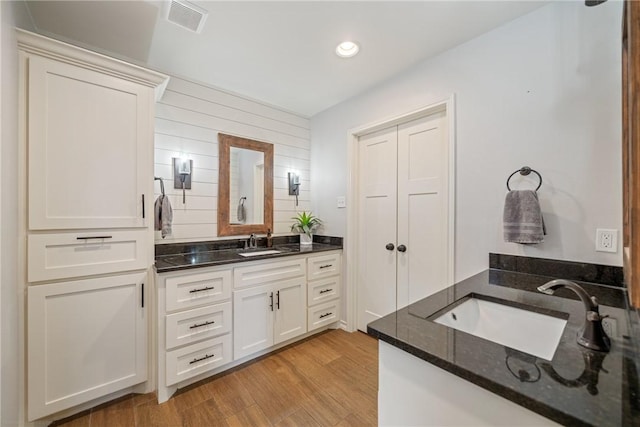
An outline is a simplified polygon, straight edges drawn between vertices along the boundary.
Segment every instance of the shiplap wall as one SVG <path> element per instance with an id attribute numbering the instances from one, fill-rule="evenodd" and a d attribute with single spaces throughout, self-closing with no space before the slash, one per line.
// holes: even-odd
<path id="1" fill-rule="evenodd" d="M 274 144 L 274 234 L 290 234 L 291 217 L 298 211 L 310 210 L 310 132 L 308 119 L 255 101 L 176 77 L 172 77 L 161 101 L 156 104 L 155 131 L 155 176 L 164 178 L 166 192 L 169 196 L 174 215 L 173 234 L 162 239 L 156 231 L 156 243 L 168 243 L 188 241 L 205 241 L 217 238 L 217 215 L 218 169 L 219 164 L 217 136 L 219 132 Z M 186 203 L 182 204 L 182 190 L 173 188 L 172 158 L 184 155 L 193 160 L 192 189 L 186 191 Z M 299 173 L 301 180 L 299 204 L 296 208 L 294 196 L 289 196 L 287 174 L 290 170 Z M 160 193 L 160 185 L 157 180 L 154 185 L 156 199 Z"/>

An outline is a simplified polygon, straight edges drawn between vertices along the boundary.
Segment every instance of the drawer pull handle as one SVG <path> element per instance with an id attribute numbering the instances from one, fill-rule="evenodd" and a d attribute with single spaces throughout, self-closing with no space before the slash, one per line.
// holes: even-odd
<path id="1" fill-rule="evenodd" d="M 77 237 L 77 240 L 84 240 L 101 239 L 109 239 L 113 237 L 114 236 L 105 235 L 103 236 L 91 236 Z"/>
<path id="2" fill-rule="evenodd" d="M 193 364 L 207 359 L 215 357 L 215 354 L 210 354 L 212 355 L 205 354 L 205 356 L 201 358 L 196 358 L 190 362 L 189 363 L 189 364 Z"/>
<path id="3" fill-rule="evenodd" d="M 204 323 L 196 324 L 195 324 L 191 326 L 190 325 L 190 329 L 194 329 L 200 327 L 207 326 L 215 323 L 215 321 L 205 321 Z"/>
<path id="4" fill-rule="evenodd" d="M 330 316 L 334 313 L 330 312 L 329 312 L 324 314 L 323 314 L 319 316 L 320 319 Z"/>
<path id="5" fill-rule="evenodd" d="M 322 294 L 333 291 L 333 289 L 329 288 L 330 289 L 325 289 L 320 291 L 319 293 Z"/>
<path id="6" fill-rule="evenodd" d="M 188 292 L 190 293 L 194 293 L 201 292 L 209 290 L 212 290 L 216 288 L 214 287 L 208 287 L 208 286 L 203 288 L 197 289 L 193 289 Z"/>
<path id="7" fill-rule="evenodd" d="M 332 267 L 332 264 L 325 264 L 327 265 L 323 265 L 318 268 L 321 269 Z"/>

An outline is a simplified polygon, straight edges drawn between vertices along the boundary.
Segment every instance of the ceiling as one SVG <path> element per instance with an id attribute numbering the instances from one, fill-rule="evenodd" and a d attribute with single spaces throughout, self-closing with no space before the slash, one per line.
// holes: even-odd
<path id="1" fill-rule="evenodd" d="M 165 17 L 166 1 L 94 1 L 26 1 L 37 32 L 170 73 L 231 91 L 308 117 L 369 89 L 418 62 L 464 42 L 544 5 L 546 1 L 356 1 L 279 1 L 191 1 L 209 13 L 202 33 L 197 34 L 167 21 Z M 361 47 L 360 54 L 350 59 L 340 58 L 333 53 L 338 43 L 345 40 L 357 41 Z"/>

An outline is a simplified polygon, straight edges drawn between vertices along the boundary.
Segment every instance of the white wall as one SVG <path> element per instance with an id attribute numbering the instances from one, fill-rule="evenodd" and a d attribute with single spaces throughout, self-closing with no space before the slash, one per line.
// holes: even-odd
<path id="1" fill-rule="evenodd" d="M 455 278 L 459 280 L 488 267 L 488 252 L 621 265 L 621 255 L 594 252 L 595 227 L 622 229 L 621 162 L 621 2 L 611 2 L 589 9 L 581 2 L 560 2 L 545 7 L 415 66 L 374 89 L 312 117 L 312 187 L 314 212 L 325 221 L 325 234 L 346 236 L 346 209 L 336 209 L 336 197 L 348 193 L 347 130 L 414 110 L 456 94 L 456 147 Z M 525 164 L 542 173 L 544 182 L 539 194 L 548 232 L 544 243 L 528 246 L 506 243 L 502 239 L 501 221 L 506 177 Z"/>
<path id="2" fill-rule="evenodd" d="M 156 106 L 155 139 L 155 175 L 163 178 L 174 211 L 173 235 L 163 240 L 156 231 L 156 243 L 211 240 L 217 238 L 218 151 L 217 134 L 220 132 L 267 142 L 274 144 L 274 234 L 290 234 L 291 217 L 296 213 L 295 198 L 288 195 L 287 171 L 297 171 L 301 176 L 302 183 L 298 210 L 310 210 L 310 135 L 308 119 L 261 103 L 176 77 L 172 77 L 162 100 Z M 173 188 L 172 158 L 182 153 L 193 160 L 192 190 L 187 190 L 186 204 L 182 204 L 182 191 Z M 156 198 L 160 191 L 160 184 L 155 182 Z"/>
<path id="3" fill-rule="evenodd" d="M 24 366 L 18 338 L 19 330 L 18 316 L 21 299 L 18 294 L 20 287 L 17 280 L 18 248 L 18 215 L 17 211 L 18 201 L 18 188 L 15 178 L 18 174 L 17 168 L 18 158 L 18 70 L 17 45 L 14 29 L 16 25 L 26 29 L 33 29 L 24 2 L 4 2 L 0 3 L 0 95 L 1 99 L 0 114 L 1 143 L 0 162 L 1 175 L 0 222 L 2 237 L 0 245 L 0 293 L 1 329 L 0 356 L 1 410 L 0 425 L 5 426 L 20 425 L 22 396 L 19 375 Z"/>

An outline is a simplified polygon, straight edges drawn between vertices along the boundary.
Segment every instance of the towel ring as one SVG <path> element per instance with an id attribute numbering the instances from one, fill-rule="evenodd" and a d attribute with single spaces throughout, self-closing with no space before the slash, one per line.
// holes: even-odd
<path id="1" fill-rule="evenodd" d="M 542 183 L 542 178 L 540 174 L 535 170 L 527 166 L 523 166 L 523 167 L 515 171 L 507 178 L 506 185 L 508 190 L 511 191 L 509 184 L 510 179 L 517 173 L 519 173 L 524 176 L 528 175 L 532 172 L 536 174 L 537 175 L 539 179 L 539 183 L 535 190 L 537 192 L 540 187 L 541 187 Z"/>
<path id="2" fill-rule="evenodd" d="M 161 193 L 162 196 L 165 196 L 165 191 L 163 179 L 159 177 L 154 177 L 154 180 L 160 181 Z"/>

